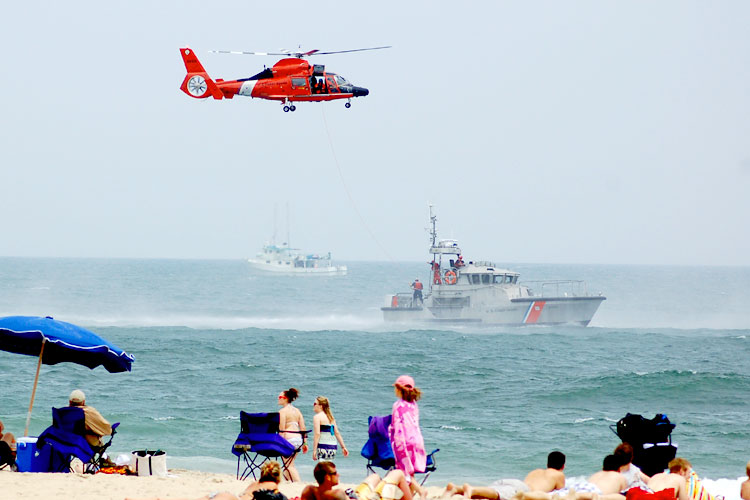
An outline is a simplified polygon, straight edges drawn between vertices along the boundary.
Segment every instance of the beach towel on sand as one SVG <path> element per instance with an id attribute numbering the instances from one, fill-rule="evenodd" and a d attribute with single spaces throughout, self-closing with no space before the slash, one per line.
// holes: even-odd
<path id="1" fill-rule="evenodd" d="M 695 471 L 691 471 L 691 474 L 687 481 L 688 485 L 688 494 L 692 500 L 715 500 L 714 496 L 706 490 L 698 476 Z"/>

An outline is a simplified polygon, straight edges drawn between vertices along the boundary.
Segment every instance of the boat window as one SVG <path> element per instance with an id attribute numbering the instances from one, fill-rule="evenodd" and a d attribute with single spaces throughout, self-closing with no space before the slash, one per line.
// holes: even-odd
<path id="1" fill-rule="evenodd" d="M 475 274 L 471 275 L 470 274 L 473 285 L 474 284 L 479 284 L 480 280 L 479 275 Z"/>
<path id="2" fill-rule="evenodd" d="M 518 277 L 519 276 L 513 276 L 512 279 L 512 283 L 515 284 L 517 283 Z"/>
<path id="3" fill-rule="evenodd" d="M 487 274 L 483 274 L 481 275 L 482 283 L 484 284 L 488 284 L 490 283 L 491 275 Z"/>
<path id="4" fill-rule="evenodd" d="M 494 283 L 497 284 L 502 284 L 504 281 L 504 276 L 500 275 L 495 275 L 494 278 Z"/>

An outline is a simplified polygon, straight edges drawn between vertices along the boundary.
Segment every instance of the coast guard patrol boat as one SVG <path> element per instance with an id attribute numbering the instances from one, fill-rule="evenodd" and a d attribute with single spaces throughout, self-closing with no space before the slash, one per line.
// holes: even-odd
<path id="1" fill-rule="evenodd" d="M 436 218 L 430 205 L 431 235 L 432 244 L 428 252 L 433 255 L 430 288 L 422 300 L 412 298 L 412 293 L 400 293 L 386 297 L 386 305 L 381 308 L 385 321 L 394 322 L 429 321 L 452 322 L 473 322 L 485 324 L 517 325 L 532 324 L 548 325 L 569 323 L 587 326 L 605 297 L 600 295 L 588 295 L 585 282 L 577 280 L 555 280 L 519 283 L 519 273 L 498 267 L 494 263 L 483 261 L 464 263 L 458 241 L 449 239 L 437 240 Z"/>

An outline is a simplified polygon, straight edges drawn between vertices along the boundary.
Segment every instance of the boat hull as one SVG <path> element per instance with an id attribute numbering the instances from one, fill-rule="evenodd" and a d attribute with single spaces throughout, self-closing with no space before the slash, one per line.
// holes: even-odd
<path id="1" fill-rule="evenodd" d="M 332 266 L 310 267 L 297 267 L 290 265 L 268 263 L 251 259 L 247 261 L 255 268 L 263 271 L 284 274 L 296 274 L 337 275 L 346 275 L 348 271 L 347 266 Z"/>
<path id="2" fill-rule="evenodd" d="M 584 297 L 532 297 L 516 298 L 491 304 L 487 303 L 478 305 L 460 304 L 452 305 L 429 299 L 425 301 L 424 307 L 385 307 L 381 308 L 385 322 L 431 322 L 460 323 L 479 323 L 489 325 L 533 325 L 577 324 L 584 326 L 588 325 L 605 297 L 601 296 L 588 296 Z"/>

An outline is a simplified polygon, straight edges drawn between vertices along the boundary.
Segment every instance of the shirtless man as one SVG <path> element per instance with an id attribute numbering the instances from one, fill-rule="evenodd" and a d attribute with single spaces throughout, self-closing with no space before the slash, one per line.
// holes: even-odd
<path id="1" fill-rule="evenodd" d="M 565 464 L 565 455 L 557 450 L 548 454 L 547 469 L 536 469 L 530 472 L 523 481 L 515 479 L 503 479 L 496 481 L 487 487 L 481 487 L 465 484 L 459 487 L 449 482 L 443 497 L 449 497 L 455 494 L 462 495 L 466 498 L 496 500 L 510 500 L 516 493 L 523 492 L 539 491 L 547 493 L 565 486 L 565 477 L 563 471 Z"/>
<path id="2" fill-rule="evenodd" d="M 377 474 L 373 474 L 357 487 L 356 494 L 363 500 L 370 500 L 374 497 L 384 500 L 413 500 L 410 488 L 402 471 L 395 469 L 388 472 L 382 480 Z M 309 485 L 304 488 L 301 494 L 301 500 L 351 500 L 345 491 L 335 488 L 339 483 L 339 475 L 333 462 L 321 461 L 315 467 L 313 473 L 318 485 Z"/>
<path id="3" fill-rule="evenodd" d="M 624 475 L 619 472 L 621 461 L 616 455 L 608 455 L 604 460 L 602 470 L 592 475 L 588 481 L 596 486 L 600 490 L 600 494 L 606 495 L 615 494 L 619 494 L 627 489 L 627 480 Z"/>
<path id="4" fill-rule="evenodd" d="M 750 500 L 750 462 L 748 462 L 746 466 L 746 472 L 748 479 L 741 484 L 741 488 L 740 495 L 743 500 Z"/>
<path id="5" fill-rule="evenodd" d="M 649 479 L 648 486 L 654 493 L 650 493 L 640 488 L 632 488 L 628 491 L 627 500 L 647 500 L 651 498 L 685 500 L 689 499 L 687 484 L 687 480 L 690 476 L 691 469 L 691 465 L 686 459 L 680 458 L 676 458 L 668 463 L 669 471 L 656 474 Z"/>

